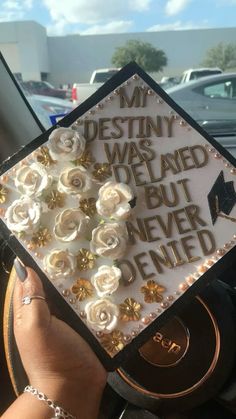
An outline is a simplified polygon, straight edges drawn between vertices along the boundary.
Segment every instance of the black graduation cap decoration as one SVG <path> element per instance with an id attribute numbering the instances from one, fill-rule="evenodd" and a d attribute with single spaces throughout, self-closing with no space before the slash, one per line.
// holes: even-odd
<path id="1" fill-rule="evenodd" d="M 218 216 L 225 218 L 229 218 L 232 222 L 232 220 L 236 222 L 236 218 L 228 217 L 224 216 L 226 215 L 228 216 L 232 210 L 236 202 L 236 193 L 234 187 L 234 182 L 232 181 L 225 182 L 224 175 L 223 171 L 221 171 L 214 184 L 208 196 L 208 201 L 212 219 L 212 223 L 215 224 Z"/>
<path id="2" fill-rule="evenodd" d="M 1 168 L 0 187 L 0 232 L 23 261 L 38 271 L 51 298 L 57 305 L 62 317 L 89 342 L 107 369 L 114 369 L 144 342 L 216 275 L 226 268 L 232 257 L 236 237 L 231 224 L 220 215 L 235 217 L 235 195 L 233 184 L 236 172 L 234 158 L 206 133 L 134 62 L 125 67 L 69 115 L 5 162 Z"/>

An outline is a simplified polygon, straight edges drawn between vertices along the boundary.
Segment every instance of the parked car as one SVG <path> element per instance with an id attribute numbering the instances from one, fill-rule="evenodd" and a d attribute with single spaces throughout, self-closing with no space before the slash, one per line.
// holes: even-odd
<path id="1" fill-rule="evenodd" d="M 58 89 L 49 83 L 45 81 L 25 81 L 20 83 L 22 88 L 26 91 L 31 94 L 43 95 L 47 96 L 51 96 L 63 99 L 67 98 L 68 92 L 67 94 L 67 90 L 63 89 Z"/>
<path id="2" fill-rule="evenodd" d="M 222 72 L 223 71 L 219 68 L 198 68 L 194 69 L 189 69 L 184 72 L 181 77 L 180 82 L 181 83 L 185 83 L 190 81 L 197 80 L 203 77 L 206 77 L 212 75 L 221 74 Z"/>
<path id="3" fill-rule="evenodd" d="M 167 89 L 166 91 L 172 99 L 184 109 L 189 114 L 210 134 L 236 157 L 236 73 L 229 73 L 212 76 Z"/>
<path id="4" fill-rule="evenodd" d="M 98 69 L 93 72 L 89 83 L 74 83 L 72 89 L 72 97 L 71 95 L 72 100 L 75 105 L 79 105 L 80 104 L 90 96 L 105 82 L 109 79 L 115 74 L 119 71 L 119 68 L 108 68 L 104 69 Z"/>
<path id="5" fill-rule="evenodd" d="M 236 73 L 226 73 L 213 76 L 206 77 L 202 79 L 167 89 L 166 92 L 197 121 L 200 122 L 207 120 L 219 120 L 236 120 Z"/>
<path id="6" fill-rule="evenodd" d="M 44 96 L 40 95 L 27 95 L 26 97 L 39 119 L 40 121 L 46 129 L 49 129 L 51 126 L 50 116 L 58 114 L 67 114 L 72 111 L 74 107 L 71 101 L 69 101 L 57 98 Z"/>

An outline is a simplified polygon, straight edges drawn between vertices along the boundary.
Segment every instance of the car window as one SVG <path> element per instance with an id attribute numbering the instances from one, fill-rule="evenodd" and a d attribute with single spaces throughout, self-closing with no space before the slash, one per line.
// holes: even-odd
<path id="1" fill-rule="evenodd" d="M 94 83 L 103 83 L 110 79 L 113 75 L 117 73 L 117 72 L 115 69 L 114 71 L 104 72 L 98 73 L 100 72 L 96 73 L 94 80 Z"/>
<path id="2" fill-rule="evenodd" d="M 203 86 L 194 90 L 198 93 L 200 93 L 207 97 L 211 98 L 236 99 L 236 80 L 225 80 L 225 81 L 207 85 Z"/>
<path id="3" fill-rule="evenodd" d="M 222 72 L 219 70 L 204 70 L 200 71 L 193 71 L 190 76 L 190 80 L 196 80 L 200 78 L 212 75 L 220 74 Z"/>
<path id="4" fill-rule="evenodd" d="M 47 82 L 43 82 L 43 86 L 46 88 L 54 89 L 54 87 L 51 83 Z"/>
<path id="5" fill-rule="evenodd" d="M 42 82 L 34 82 L 34 87 L 38 89 L 44 89 L 48 87 Z"/>

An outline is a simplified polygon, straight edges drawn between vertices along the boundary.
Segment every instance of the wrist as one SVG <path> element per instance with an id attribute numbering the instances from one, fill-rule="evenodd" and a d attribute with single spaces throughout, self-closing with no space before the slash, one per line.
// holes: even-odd
<path id="1" fill-rule="evenodd" d="M 94 419 L 97 417 L 104 386 L 96 386 L 93 382 L 89 383 L 82 380 L 75 381 L 66 379 L 63 377 L 58 377 L 45 380 L 38 380 L 31 381 L 31 385 L 39 391 L 43 393 L 57 405 L 61 407 L 72 415 L 79 419 L 79 418 L 83 417 L 83 419 Z"/>
<path id="2" fill-rule="evenodd" d="M 24 392 L 26 394 L 32 395 L 34 399 L 39 401 L 43 403 L 40 403 L 41 408 L 42 410 L 42 405 L 46 406 L 52 411 L 54 412 L 50 414 L 51 419 L 52 419 L 56 418 L 57 417 L 71 419 L 76 419 L 75 415 L 74 417 L 70 412 L 68 412 L 64 409 L 58 403 L 47 397 L 47 395 L 35 388 L 29 385 L 25 387 Z M 53 413 L 53 418 L 52 417 L 52 415 Z"/>

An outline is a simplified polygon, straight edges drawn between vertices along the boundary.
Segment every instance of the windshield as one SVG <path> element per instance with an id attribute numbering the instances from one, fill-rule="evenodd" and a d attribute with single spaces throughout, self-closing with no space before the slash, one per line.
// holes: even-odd
<path id="1" fill-rule="evenodd" d="M 157 2 L 153 0 L 135 0 L 127 2 L 125 10 L 123 1 L 117 0 L 110 2 L 94 0 L 89 7 L 80 0 L 75 0 L 62 7 L 62 2 L 43 1 L 40 8 L 38 2 L 30 2 L 16 0 L 16 2 L 7 1 L 2 4 L 0 28 L 0 48 L 9 67 L 27 97 L 31 97 L 31 104 L 39 117 L 47 128 L 51 125 L 50 115 L 54 112 L 70 111 L 90 97 L 101 85 L 107 81 L 121 68 L 130 61 L 136 61 L 177 103 L 198 122 L 232 120 L 236 118 L 235 106 L 236 98 L 234 74 L 236 70 L 236 56 L 235 25 L 236 4 L 232 1 L 225 2 L 219 1 L 218 7 L 210 7 L 211 1 L 207 0 L 202 9 L 196 2 L 169 0 L 165 2 Z M 32 95 L 46 97 L 47 103 L 36 98 L 32 99 Z M 213 79 L 231 73 L 228 80 Z M 213 81 L 207 85 L 201 83 L 211 76 Z M 205 19 L 206 13 L 210 16 L 207 23 Z M 189 87 L 182 90 L 181 84 Z M 89 84 L 94 73 L 93 84 Z M 56 100 L 66 101 L 58 104 Z M 204 128 L 209 129 L 207 123 Z"/>
<path id="2" fill-rule="evenodd" d="M 28 267 L 15 260 L 19 270 L 0 280 L 1 309 L 6 299 L 0 354 L 0 417 L 11 419 L 75 418 L 80 419 L 232 419 L 236 414 L 236 272 L 236 165 L 232 156 L 236 157 L 236 0 L 2 0 L 0 15 L 0 60 L 6 76 L 0 71 L 0 163 L 12 156 L 8 173 L 0 165 L 0 267 L 5 271 L 5 243 L 1 246 L 1 234 Z M 1 408 L 8 375 L 12 401 L 17 397 L 16 406 L 5 415 Z M 6 298 L 1 287 L 9 282 Z M 37 270 L 43 284 L 34 275 L 32 268 Z M 27 406 L 32 407 L 32 414 L 27 412 Z"/>

